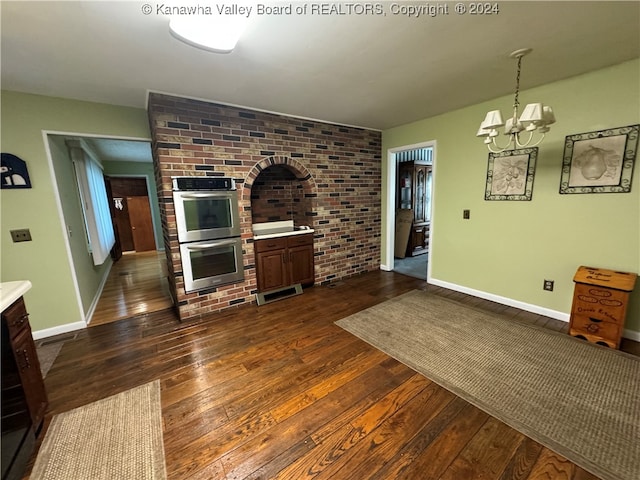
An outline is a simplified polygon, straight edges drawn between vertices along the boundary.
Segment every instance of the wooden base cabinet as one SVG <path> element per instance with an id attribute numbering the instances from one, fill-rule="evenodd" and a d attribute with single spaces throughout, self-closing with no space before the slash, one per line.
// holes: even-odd
<path id="1" fill-rule="evenodd" d="M 1 324 L 2 342 L 1 350 L 2 358 L 1 426 L 2 432 L 2 479 L 20 478 L 34 446 L 36 437 L 42 426 L 48 402 L 35 345 L 33 340 L 25 304 L 21 297 L 3 311 Z"/>
<path id="2" fill-rule="evenodd" d="M 426 223 L 421 223 L 417 224 L 415 223 L 412 225 L 411 238 L 406 251 L 406 256 L 410 257 L 428 253 L 430 230 L 430 224 Z"/>
<path id="3" fill-rule="evenodd" d="M 619 348 L 624 326 L 629 296 L 634 287 L 637 274 L 580 266 L 574 277 L 575 286 L 570 321 L 569 331 L 570 335 L 595 343 L 613 348 Z"/>
<path id="4" fill-rule="evenodd" d="M 313 234 L 303 234 L 267 239 L 256 240 L 254 244 L 256 263 L 257 286 L 259 292 L 266 292 L 283 288 L 294 284 L 309 285 L 314 284 L 314 263 Z"/>

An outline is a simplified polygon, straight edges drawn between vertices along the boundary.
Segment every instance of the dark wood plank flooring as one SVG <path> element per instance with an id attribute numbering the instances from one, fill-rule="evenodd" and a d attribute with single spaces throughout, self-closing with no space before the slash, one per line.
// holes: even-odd
<path id="1" fill-rule="evenodd" d="M 303 295 L 262 306 L 245 305 L 210 317 L 198 323 L 180 324 L 171 309 L 82 330 L 74 340 L 66 341 L 45 380 L 50 402 L 45 429 L 51 416 L 159 378 L 161 383 L 165 454 L 169 479 L 446 479 L 457 480 L 480 479 L 596 479 L 592 475 L 459 398 L 333 324 L 336 320 L 413 289 L 421 289 L 461 301 L 473 307 L 561 331 L 567 328 L 566 323 L 425 284 L 424 281 L 391 272 L 371 272 L 327 286 L 309 287 Z M 638 343 L 625 341 L 622 348 L 638 355 Z"/>

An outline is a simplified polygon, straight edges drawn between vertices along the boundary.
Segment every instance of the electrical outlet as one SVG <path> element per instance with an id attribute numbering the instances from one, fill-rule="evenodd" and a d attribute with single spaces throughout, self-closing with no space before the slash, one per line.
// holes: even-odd
<path id="1" fill-rule="evenodd" d="M 464 209 L 463 212 L 463 219 L 470 219 L 470 210 L 468 209 Z"/>
<path id="2" fill-rule="evenodd" d="M 554 287 L 554 281 L 552 280 L 547 280 L 545 279 L 543 283 L 543 289 L 547 291 L 553 291 Z"/>
<path id="3" fill-rule="evenodd" d="M 10 231 L 12 238 L 13 242 L 19 242 L 30 241 L 32 240 L 29 229 L 18 229 L 16 230 L 12 230 Z"/>

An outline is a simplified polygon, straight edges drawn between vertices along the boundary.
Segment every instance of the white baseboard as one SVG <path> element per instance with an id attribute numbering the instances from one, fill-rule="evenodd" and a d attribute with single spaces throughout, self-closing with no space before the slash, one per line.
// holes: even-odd
<path id="1" fill-rule="evenodd" d="M 552 318 L 566 322 L 570 321 L 570 314 L 523 302 L 508 298 L 473 289 L 454 284 L 436 279 L 429 278 L 428 283 L 452 290 L 467 294 L 523 310 Z M 623 332 L 623 337 L 640 342 L 640 332 L 632 330 L 626 329 Z"/>
<path id="2" fill-rule="evenodd" d="M 623 329 L 623 337 L 629 339 L 639 342 L 640 342 L 640 332 L 632 330 L 627 329 Z"/>
<path id="3" fill-rule="evenodd" d="M 432 278 L 428 283 L 452 290 L 499 303 L 526 311 L 538 314 L 559 320 L 569 322 L 570 314 L 527 303 L 481 291 L 461 286 Z"/>
<path id="4" fill-rule="evenodd" d="M 37 340 L 70 332 L 86 328 L 87 325 L 82 321 L 78 321 L 80 322 L 76 322 L 49 328 L 32 332 L 33 340 Z"/>
<path id="5" fill-rule="evenodd" d="M 86 321 L 81 320 L 76 322 L 70 323 L 32 332 L 32 337 L 36 340 L 66 333 L 77 330 L 86 328 L 88 325 L 95 311 L 97 305 L 110 273 L 113 263 L 111 262 L 107 269 L 96 292 L 87 312 L 84 314 Z"/>
<path id="6" fill-rule="evenodd" d="M 113 266 L 113 261 L 111 261 L 102 279 L 100 284 L 97 289 L 92 302 L 88 310 L 85 314 L 85 320 L 87 325 L 89 325 L 105 286 L 112 268 Z"/>

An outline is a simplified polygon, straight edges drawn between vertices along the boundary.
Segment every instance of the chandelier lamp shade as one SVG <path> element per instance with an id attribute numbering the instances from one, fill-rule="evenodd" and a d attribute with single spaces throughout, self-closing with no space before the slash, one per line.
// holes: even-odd
<path id="1" fill-rule="evenodd" d="M 536 146 L 542 142 L 546 133 L 550 130 L 549 125 L 555 123 L 555 118 L 552 108 L 541 103 L 535 103 L 527 104 L 521 114 L 519 114 L 519 101 L 520 79 L 522 58 L 533 50 L 529 48 L 517 50 L 511 53 L 510 57 L 517 60 L 517 66 L 516 85 L 512 116 L 503 121 L 502 113 L 498 110 L 489 111 L 482 122 L 477 133 L 477 137 L 484 137 L 484 142 L 492 153 L 498 153 L 508 150 Z M 501 147 L 497 139 L 500 127 L 504 127 L 504 133 L 508 138 L 508 143 Z"/>

